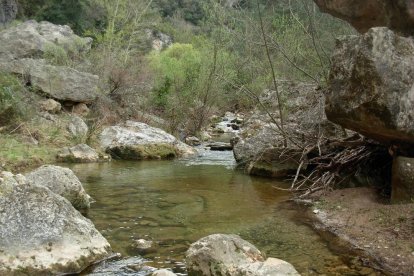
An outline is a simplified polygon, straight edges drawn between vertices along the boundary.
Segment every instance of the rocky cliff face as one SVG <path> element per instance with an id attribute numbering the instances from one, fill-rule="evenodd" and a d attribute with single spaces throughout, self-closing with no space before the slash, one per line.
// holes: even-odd
<path id="1" fill-rule="evenodd" d="M 367 33 L 361 36 L 350 36 L 339 38 L 335 52 L 332 58 L 332 64 L 329 81 L 329 88 L 326 94 L 326 115 L 332 121 L 366 136 L 382 142 L 385 144 L 414 145 L 414 115 L 413 111 L 414 103 L 414 39 L 399 36 L 387 28 L 371 28 Z"/>
<path id="2" fill-rule="evenodd" d="M 314 0 L 314 1 L 322 11 L 347 21 L 359 31 L 363 33 L 374 27 L 385 26 L 399 33 L 410 35 L 414 34 L 414 0 L 403 0 L 399 1 L 389 0 L 368 0 L 364 1 L 356 0 Z"/>
<path id="3" fill-rule="evenodd" d="M 0 0 L 0 24 L 4 24 L 14 20 L 17 14 L 17 4 L 15 0 Z"/>

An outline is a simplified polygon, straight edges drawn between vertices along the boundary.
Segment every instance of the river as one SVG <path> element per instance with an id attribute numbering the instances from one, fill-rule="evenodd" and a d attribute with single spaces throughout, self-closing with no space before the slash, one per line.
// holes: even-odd
<path id="1" fill-rule="evenodd" d="M 215 233 L 234 233 L 253 243 L 269 257 L 281 258 L 293 264 L 302 275 L 360 275 L 361 267 L 356 267 L 329 250 L 326 243 L 310 228 L 299 220 L 299 209 L 286 202 L 290 194 L 274 189 L 273 185 L 287 185 L 271 179 L 251 177 L 236 169 L 232 152 L 217 152 L 202 150 L 202 154 L 196 159 L 169 161 L 150 161 L 136 162 L 118 161 L 96 164 L 79 164 L 70 166 L 83 183 L 86 190 L 95 201 L 87 215 L 94 223 L 99 231 L 107 238 L 115 252 L 122 253 L 123 259 L 106 262 L 86 274 L 93 275 L 147 275 L 146 266 L 161 268 L 170 268 L 180 275 L 186 275 L 184 260 L 185 252 L 191 243 L 204 236 Z M 137 249 L 134 244 L 138 238 L 153 242 L 153 246 L 148 250 Z"/>

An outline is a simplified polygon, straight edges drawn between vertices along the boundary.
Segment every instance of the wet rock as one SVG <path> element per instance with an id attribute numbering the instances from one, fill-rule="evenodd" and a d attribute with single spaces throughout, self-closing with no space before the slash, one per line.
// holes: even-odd
<path id="1" fill-rule="evenodd" d="M 233 145 L 232 147 L 231 143 L 219 142 L 212 142 L 205 145 L 211 149 L 209 150 L 216 151 L 229 151 L 233 150 Z"/>
<path id="2" fill-rule="evenodd" d="M 387 0 L 368 0 L 364 1 L 352 0 L 314 0 L 321 10 L 322 11 L 347 21 L 360 32 L 364 32 L 373 27 L 379 27 L 384 26 L 407 35 L 412 35 L 414 31 L 414 2 L 410 0 L 401 1 Z"/>
<path id="3" fill-rule="evenodd" d="M 136 257 L 122 258 L 118 257 L 103 261 L 98 264 L 89 271 L 88 270 L 87 275 L 94 276 L 115 276 L 136 275 L 148 275 L 156 269 L 145 265 L 145 260 L 141 257 Z"/>
<path id="4" fill-rule="evenodd" d="M 384 143 L 391 143 L 411 147 L 414 143 L 414 115 L 412 111 L 414 107 L 414 40 L 410 38 L 400 37 L 387 28 L 373 28 L 362 36 L 348 36 L 338 39 L 336 48 L 332 60 L 332 66 L 329 78 L 329 86 L 326 95 L 326 114 L 328 119 L 344 127 L 358 132 L 366 136 Z"/>
<path id="5" fill-rule="evenodd" d="M 185 140 L 186 144 L 187 144 L 191 146 L 197 146 L 201 145 L 201 144 L 200 140 L 196 137 L 192 136 L 188 137 Z"/>
<path id="6" fill-rule="evenodd" d="M 5 29 L 0 32 L 0 45 L 3 45 L 0 49 L 0 58 L 10 59 L 33 58 L 40 58 L 53 47 L 60 47 L 70 53 L 74 51 L 79 52 L 88 52 L 92 44 L 92 38 L 82 38 L 74 34 L 70 27 L 65 25 L 57 25 L 47 22 L 41 22 L 39 23 L 33 20 L 30 20 L 12 27 Z M 6 0 L 0 0 L 3 2 L 13 2 Z"/>
<path id="7" fill-rule="evenodd" d="M 88 133 L 89 129 L 87 125 L 83 120 L 83 119 L 77 116 L 71 116 L 71 119 L 69 124 L 68 125 L 68 130 L 70 134 L 74 137 L 82 139 L 86 137 Z"/>
<path id="8" fill-rule="evenodd" d="M 25 78 L 26 84 L 34 89 L 39 91 L 43 94 L 60 101 L 67 101 L 81 103 L 91 103 L 96 99 L 98 92 L 98 85 L 99 77 L 88 73 L 78 71 L 72 68 L 61 66 L 56 66 L 48 64 L 45 60 L 41 59 L 22 58 L 17 60 L 3 60 L 0 64 L 0 70 L 19 75 Z"/>
<path id="9" fill-rule="evenodd" d="M 39 103 L 42 111 L 50 113 L 55 114 L 60 112 L 62 107 L 60 103 L 52 99 L 49 99 L 42 101 Z"/>
<path id="10" fill-rule="evenodd" d="M 292 265 L 281 260 L 270 258 L 266 260 L 262 254 L 255 246 L 235 235 L 214 234 L 201 239 L 191 245 L 186 254 L 186 259 L 189 275 L 219 276 L 220 275 L 237 276 L 241 275 L 258 276 L 264 276 L 299 275 Z"/>
<path id="11" fill-rule="evenodd" d="M 154 246 L 154 242 L 152 241 L 147 240 L 143 239 L 138 239 L 137 241 L 136 239 L 132 245 L 132 247 L 138 254 L 143 255 L 150 253 L 152 253 L 156 251 L 156 249 Z"/>
<path id="12" fill-rule="evenodd" d="M 17 6 L 17 2 L 14 0 L 0 0 L 0 24 L 3 24 L 8 23 L 15 19 L 17 14 L 18 9 Z"/>
<path id="13" fill-rule="evenodd" d="M 86 209 L 90 207 L 90 196 L 87 194 L 78 178 L 76 176 L 70 169 L 57 166 L 49 165 L 45 165 L 27 174 L 26 175 L 27 182 L 36 185 L 43 186 L 49 188 L 53 192 L 65 198 L 77 209 Z"/>
<path id="14" fill-rule="evenodd" d="M 95 228 L 91 221 L 82 216 L 78 211 L 74 209 L 68 200 L 56 194 L 46 187 L 30 184 L 7 186 L 0 182 L 0 275 L 54 275 L 79 272 L 94 262 L 100 260 L 109 254 L 110 246 L 106 240 Z"/>
<path id="15" fill-rule="evenodd" d="M 129 121 L 124 122 L 126 123 L 116 126 L 114 126 L 104 129 L 100 136 L 101 147 L 115 159 L 135 160 L 154 159 L 171 159 L 177 157 L 187 157 L 197 154 L 196 150 L 189 146 L 179 141 L 173 136 L 160 129 L 152 127 L 144 123 Z"/>
<path id="16" fill-rule="evenodd" d="M 411 158 L 400 156 L 394 158 L 393 164 L 392 175 L 392 184 L 391 203 L 414 203 L 414 158 Z"/>
<path id="17" fill-rule="evenodd" d="M 169 270 L 165 269 L 162 269 L 154 271 L 151 275 L 154 276 L 174 276 L 178 275 Z"/>
<path id="18" fill-rule="evenodd" d="M 79 163 L 89 163 L 98 162 L 100 161 L 100 157 L 98 153 L 92 148 L 89 146 L 85 144 L 81 144 L 71 147 L 67 147 L 61 150 L 57 155 L 57 162 Z"/>

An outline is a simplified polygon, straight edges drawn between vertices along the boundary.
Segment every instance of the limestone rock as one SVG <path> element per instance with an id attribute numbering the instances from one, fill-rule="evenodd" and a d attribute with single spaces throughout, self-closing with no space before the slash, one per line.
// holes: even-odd
<path id="1" fill-rule="evenodd" d="M 0 63 L 0 70 L 11 73 L 20 75 L 24 77 L 27 85 L 54 99 L 61 101 L 66 101 L 79 103 L 89 103 L 94 101 L 97 96 L 97 88 L 99 77 L 91 74 L 78 71 L 72 68 L 47 64 L 45 60 L 41 59 L 36 59 L 25 58 L 17 60 L 5 60 Z"/>
<path id="2" fill-rule="evenodd" d="M 393 0 L 367 0 L 363 1 L 357 0 L 314 0 L 321 10 L 322 11 L 347 21 L 359 31 L 364 32 L 373 27 L 379 27 L 384 26 L 401 33 L 412 35 L 414 32 L 414 2 L 410 0 L 397 1 Z"/>
<path id="3" fill-rule="evenodd" d="M 39 103 L 42 111 L 48 112 L 54 114 L 58 113 L 61 111 L 61 107 L 62 108 L 60 103 L 52 99 L 49 99 L 42 101 Z"/>
<path id="4" fill-rule="evenodd" d="M 81 116 L 87 116 L 89 114 L 90 110 L 86 104 L 84 103 L 79 103 L 73 106 L 71 111 L 75 114 Z"/>
<path id="5" fill-rule="evenodd" d="M 27 174 L 26 173 L 26 178 L 29 183 L 49 188 L 53 192 L 65 198 L 77 209 L 86 209 L 90 207 L 90 196 L 86 192 L 83 187 L 81 183 L 74 173 L 70 169 L 57 166 L 49 165 L 45 165 L 41 167 Z"/>
<path id="6" fill-rule="evenodd" d="M 179 141 L 173 136 L 160 129 L 152 127 L 144 123 L 129 121 L 124 122 L 126 123 L 116 126 L 114 126 L 104 129 L 100 136 L 101 147 L 115 159 L 137 160 L 150 159 L 169 159 L 182 156 L 187 156 L 196 154 L 196 151 L 191 147 Z"/>
<path id="7" fill-rule="evenodd" d="M 92 44 L 92 38 L 82 38 L 74 34 L 74 33 L 69 26 L 56 25 L 48 22 L 41 22 L 39 23 L 33 20 L 31 20 L 6 29 L 0 32 L 0 58 L 14 59 L 27 58 L 39 58 L 43 57 L 44 53 L 52 47 L 56 46 L 61 47 L 68 52 L 88 52 Z M 14 2 L 7 0 L 0 0 L 3 2 Z"/>
<path id="8" fill-rule="evenodd" d="M 72 206 L 68 200 L 56 194 L 46 187 L 30 184 L 15 185 L 6 188 L 0 181 L 0 275 L 50 275 L 71 274 L 79 272 L 94 262 L 102 259 L 109 254 L 110 246 L 106 240 L 95 228 L 92 222 L 83 216 L 76 210 Z"/>
<path id="9" fill-rule="evenodd" d="M 174 276 L 178 275 L 169 270 L 165 269 L 162 269 L 154 271 L 151 275 L 154 276 Z"/>
<path id="10" fill-rule="evenodd" d="M 57 157 L 57 161 L 61 162 L 76 163 L 88 163 L 99 162 L 100 160 L 99 154 L 92 148 L 89 146 L 85 144 L 81 144 L 71 147 L 67 147 L 63 149 L 58 153 Z"/>
<path id="11" fill-rule="evenodd" d="M 201 145 L 201 144 L 200 140 L 196 137 L 192 136 L 188 137 L 186 137 L 185 140 L 186 144 L 187 144 L 191 146 L 197 146 Z"/>
<path id="12" fill-rule="evenodd" d="M 393 164 L 392 175 L 392 186 L 391 203 L 414 203 L 414 158 L 411 158 L 399 156 L 394 158 Z"/>
<path id="13" fill-rule="evenodd" d="M 16 0 L 0 0 L 0 24 L 3 24 L 8 23 L 16 18 L 17 12 L 18 10 Z"/>
<path id="14" fill-rule="evenodd" d="M 201 239 L 191 245 L 186 254 L 186 258 L 187 268 L 190 275 L 217 276 L 225 275 L 230 276 L 266 276 L 299 275 L 292 265 L 286 262 L 277 259 L 269 258 L 266 262 L 263 255 L 255 246 L 235 235 L 214 234 Z"/>
<path id="15" fill-rule="evenodd" d="M 347 128 L 358 132 L 373 139 L 386 143 L 414 145 L 414 40 L 410 38 L 400 37 L 387 28 L 373 28 L 362 36 L 348 36 L 338 39 L 336 49 L 332 59 L 332 66 L 329 78 L 329 85 L 326 95 L 326 112 L 328 119 Z"/>
<path id="16" fill-rule="evenodd" d="M 87 136 L 89 129 L 85 122 L 79 116 L 73 115 L 68 125 L 68 130 L 70 134 L 74 137 L 84 138 Z"/>

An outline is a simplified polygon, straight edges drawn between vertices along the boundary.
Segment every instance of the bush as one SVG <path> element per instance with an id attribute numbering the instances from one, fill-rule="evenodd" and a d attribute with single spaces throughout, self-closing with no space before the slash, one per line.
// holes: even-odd
<path id="1" fill-rule="evenodd" d="M 10 124 L 14 125 L 22 121 L 27 118 L 27 110 L 25 105 L 23 101 L 23 93 L 24 89 L 19 80 L 14 76 L 10 74 L 0 73 L 0 126 L 5 126 Z"/>

